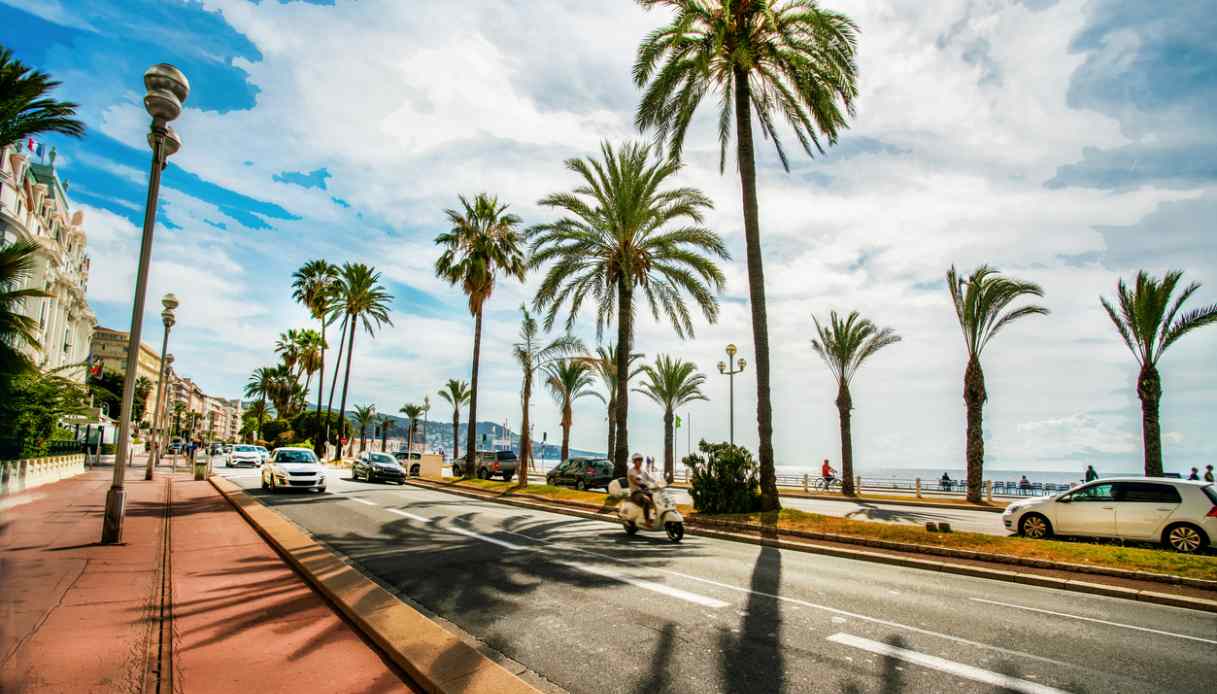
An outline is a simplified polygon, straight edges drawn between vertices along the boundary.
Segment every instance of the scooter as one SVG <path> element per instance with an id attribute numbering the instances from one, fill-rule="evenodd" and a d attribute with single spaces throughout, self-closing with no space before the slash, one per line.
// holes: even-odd
<path id="1" fill-rule="evenodd" d="M 683 518 L 677 510 L 677 504 L 665 485 L 651 486 L 653 504 L 651 524 L 646 524 L 644 509 L 631 500 L 628 482 L 623 479 L 617 479 L 610 482 L 608 489 L 609 496 L 621 499 L 616 513 L 627 535 L 634 535 L 641 529 L 651 531 L 664 530 L 671 541 L 678 544 L 682 539 L 684 534 Z"/>

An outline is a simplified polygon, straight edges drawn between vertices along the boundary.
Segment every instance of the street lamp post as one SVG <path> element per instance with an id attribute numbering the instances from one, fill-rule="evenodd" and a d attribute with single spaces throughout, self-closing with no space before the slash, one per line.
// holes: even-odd
<path id="1" fill-rule="evenodd" d="M 153 154 L 151 164 L 129 339 L 126 374 L 120 412 L 119 429 L 112 485 L 107 493 L 101 540 L 103 544 L 121 543 L 125 503 L 124 473 L 130 450 L 129 440 L 135 377 L 138 367 L 145 299 L 161 173 L 169 157 L 180 149 L 181 141 L 168 123 L 178 117 L 189 92 L 189 84 L 185 76 L 174 66 L 163 63 L 152 66 L 143 75 L 147 91 L 144 100 L 145 108 L 153 118 L 148 138 Z"/>
<path id="2" fill-rule="evenodd" d="M 152 480 L 154 467 L 160 463 L 160 452 L 164 438 L 160 432 L 162 400 L 163 394 L 166 387 L 166 377 L 168 365 L 172 358 L 167 353 L 167 347 L 170 331 L 175 322 L 175 316 L 174 311 L 180 303 L 172 293 L 167 293 L 162 299 L 163 310 L 161 315 L 164 327 L 163 343 L 161 352 L 162 358 L 153 420 L 152 443 L 152 450 L 149 456 L 144 480 Z"/>
<path id="3" fill-rule="evenodd" d="M 729 441 L 734 446 L 734 389 L 733 387 L 734 375 L 742 372 L 746 366 L 746 361 L 742 358 L 736 360 L 735 356 L 737 349 L 734 344 L 728 344 L 725 349 L 729 359 L 725 363 L 721 361 L 717 364 L 720 374 L 728 375 L 729 379 Z"/>

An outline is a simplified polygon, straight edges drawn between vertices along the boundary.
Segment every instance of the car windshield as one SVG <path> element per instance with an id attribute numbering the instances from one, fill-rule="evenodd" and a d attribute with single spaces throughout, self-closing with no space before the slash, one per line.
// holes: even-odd
<path id="1" fill-rule="evenodd" d="M 369 453 L 369 461 L 380 463 L 395 463 L 396 461 L 392 455 L 384 453 Z"/>
<path id="2" fill-rule="evenodd" d="M 268 452 L 266 448 L 261 446 L 256 446 L 257 451 L 261 453 L 266 453 Z"/>
<path id="3" fill-rule="evenodd" d="M 276 462 L 285 463 L 316 463 L 317 459 L 311 451 L 301 450 L 283 450 L 276 453 Z"/>
<path id="4" fill-rule="evenodd" d="M 234 447 L 234 452 L 243 453 L 257 453 L 258 451 L 254 446 L 244 445 L 239 445 Z"/>
<path id="5" fill-rule="evenodd" d="M 512 451 L 498 451 L 496 454 L 497 459 L 501 461 L 507 461 L 516 460 L 517 458 L 516 454 Z"/>

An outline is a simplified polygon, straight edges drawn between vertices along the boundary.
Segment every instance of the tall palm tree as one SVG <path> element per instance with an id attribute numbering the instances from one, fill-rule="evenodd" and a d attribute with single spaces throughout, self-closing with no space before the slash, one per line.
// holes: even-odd
<path id="1" fill-rule="evenodd" d="M 381 452 L 387 452 L 387 436 L 393 424 L 393 420 L 387 415 L 382 415 L 379 426 L 381 442 Z"/>
<path id="2" fill-rule="evenodd" d="M 680 407 L 694 401 L 707 400 L 700 387 L 705 384 L 705 376 L 698 371 L 695 364 L 661 354 L 657 357 L 654 365 L 641 366 L 644 379 L 637 391 L 645 395 L 664 409 L 664 476 L 670 484 L 674 477 L 674 435 L 674 413 Z"/>
<path id="3" fill-rule="evenodd" d="M 51 297 L 46 291 L 34 288 L 20 288 L 32 275 L 37 244 L 17 241 L 0 248 L 0 386 L 4 380 L 35 367 L 22 349 L 23 345 L 38 349 L 38 322 L 20 312 L 25 300 Z"/>
<path id="4" fill-rule="evenodd" d="M 186 404 L 180 401 L 176 401 L 173 406 L 174 421 L 173 432 L 174 435 L 180 435 L 181 431 L 181 422 L 183 417 L 187 410 Z M 254 411 L 255 415 L 258 419 L 258 434 L 260 434 L 260 430 L 261 423 L 266 413 L 265 400 L 251 405 L 250 410 Z M 248 391 L 248 386 L 246 392 L 247 397 L 251 397 Z"/>
<path id="5" fill-rule="evenodd" d="M 147 409 L 147 399 L 149 394 L 152 390 L 153 384 L 151 380 L 145 376 L 137 376 L 134 388 L 134 396 L 132 408 L 132 417 L 135 422 L 137 427 L 141 426 L 142 421 Z"/>
<path id="6" fill-rule="evenodd" d="M 298 332 L 296 351 L 297 381 L 300 375 L 306 376 L 304 385 L 305 397 L 307 397 L 307 392 L 310 387 L 313 374 L 318 372 L 321 367 L 321 353 L 323 349 L 322 337 L 320 332 L 310 329 L 303 329 Z"/>
<path id="7" fill-rule="evenodd" d="M 617 384 L 616 351 L 615 346 L 610 342 L 607 347 L 598 345 L 595 357 L 588 357 L 584 358 L 594 369 L 608 393 L 607 406 L 607 441 L 606 456 L 611 459 L 615 453 L 616 429 L 616 421 L 615 417 L 616 407 Z M 641 373 L 641 367 L 633 365 L 635 361 L 642 359 L 644 355 L 640 353 L 632 353 L 629 358 L 628 375 L 629 382 Z"/>
<path id="8" fill-rule="evenodd" d="M 836 312 L 831 310 L 828 325 L 823 325 L 813 316 L 818 337 L 812 339 L 811 348 L 824 360 L 837 382 L 837 396 L 835 402 L 838 408 L 841 440 L 841 463 L 843 493 L 851 496 L 856 493 L 854 486 L 851 422 L 852 399 L 849 387 L 860 366 L 868 359 L 881 349 L 902 340 L 891 328 L 878 329 L 870 320 L 862 318 L 856 310 L 843 319 Z"/>
<path id="9" fill-rule="evenodd" d="M 49 97 L 49 93 L 61 84 L 45 73 L 34 70 L 14 59 L 10 50 L 0 45 L 0 143 L 9 144 L 35 134 L 52 132 L 75 137 L 81 137 L 85 131 L 83 123 L 75 118 L 77 103 L 56 101 Z"/>
<path id="10" fill-rule="evenodd" d="M 539 202 L 565 215 L 557 221 L 530 229 L 531 266 L 537 267 L 552 261 L 533 302 L 536 310 L 546 310 L 545 326 L 550 329 L 559 311 L 569 303 L 568 329 L 586 298 L 597 303 L 597 334 L 601 335 L 606 322 L 615 319 L 617 327 L 617 365 L 614 470 L 624 476 L 628 455 L 628 356 L 632 351 L 635 291 L 646 301 L 655 320 L 668 320 L 680 338 L 693 335 L 693 324 L 684 295 L 690 296 L 710 324 L 717 320 L 718 304 L 715 294 L 723 286 L 724 276 L 714 260 L 730 258 L 721 237 L 703 226 L 703 213 L 713 207 L 710 199 L 696 189 L 684 187 L 664 188 L 681 167 L 675 160 L 652 159 L 652 147 L 631 142 L 615 150 L 608 142 L 601 145 L 602 160 L 569 159 L 565 166 L 583 178 L 582 184 L 570 193 L 552 194 Z"/>
<path id="11" fill-rule="evenodd" d="M 260 367 L 252 373 L 244 389 L 244 396 L 252 398 L 260 398 L 260 404 L 257 422 L 258 422 L 256 438 L 261 440 L 261 430 L 266 412 L 266 399 L 275 391 L 277 380 L 276 367 Z"/>
<path id="12" fill-rule="evenodd" d="M 453 429 L 453 444 L 452 461 L 459 459 L 459 435 L 460 407 L 469 401 L 470 395 L 470 389 L 468 383 L 462 380 L 449 379 L 444 388 L 439 391 L 439 395 L 453 407 L 452 423 Z"/>
<path id="13" fill-rule="evenodd" d="M 520 470 L 517 481 L 517 487 L 527 487 L 527 466 L 531 458 L 531 432 L 529 411 L 534 377 L 537 371 L 556 359 L 586 350 L 581 340 L 568 334 L 555 339 L 548 344 L 543 346 L 539 341 L 538 324 L 525 306 L 521 305 L 523 317 L 519 334 L 519 341 L 513 345 L 513 355 L 523 370 L 523 378 L 521 394 L 522 413 L 521 430 Z"/>
<path id="14" fill-rule="evenodd" d="M 476 462 L 476 417 L 483 310 L 485 303 L 493 293 L 498 272 L 523 281 L 526 265 L 522 247 L 523 240 L 518 228 L 522 221 L 518 216 L 507 212 L 508 206 L 499 202 L 497 198 L 480 192 L 471 202 L 460 195 L 461 211 L 450 209 L 445 211 L 452 226 L 448 232 L 438 235 L 435 242 L 445 248 L 435 265 L 436 275 L 454 285 L 460 284 L 467 297 L 470 312 L 475 321 L 473 358 L 469 405 L 469 423 L 467 437 L 465 476 L 471 478 Z"/>
<path id="15" fill-rule="evenodd" d="M 773 459 L 769 348 L 752 123 L 754 110 L 764 137 L 772 140 L 784 169 L 790 168 L 775 126 L 775 116 L 785 120 L 809 156 L 836 142 L 839 131 L 847 127 L 857 93 L 855 55 L 858 29 L 847 16 L 819 8 L 813 0 L 638 0 L 646 9 L 661 5 L 676 10 L 672 22 L 649 33 L 639 46 L 633 72 L 634 82 L 645 90 L 635 117 L 640 130 L 654 129 L 658 140 L 667 142 L 672 159 L 680 157 L 686 132 L 703 97 L 719 93 L 718 136 L 720 147 L 720 171 L 725 169 L 733 120 L 736 131 L 736 155 L 741 187 L 757 380 L 759 451 L 763 510 L 780 508 Z"/>
<path id="16" fill-rule="evenodd" d="M 968 356 L 964 377 L 964 397 L 967 415 L 966 454 L 967 468 L 967 499 L 975 503 L 981 502 L 984 449 L 982 424 L 983 414 L 982 409 L 987 397 L 984 376 L 980 361 L 981 353 L 990 340 L 1007 325 L 1026 316 L 1048 314 L 1048 309 L 1039 305 L 1027 305 L 1009 309 L 1011 303 L 1025 296 L 1043 297 L 1043 291 L 1037 284 L 1004 277 L 988 265 L 981 265 L 966 279 L 960 278 L 953 265 L 947 273 L 947 286 L 962 329 Z"/>
<path id="17" fill-rule="evenodd" d="M 1217 323 L 1217 303 L 1178 314 L 1184 304 L 1201 286 L 1194 282 L 1186 286 L 1172 304 L 1171 298 L 1182 277 L 1182 271 L 1168 271 L 1161 282 L 1141 270 L 1131 291 L 1120 278 L 1117 289 L 1118 309 L 1105 298 L 1100 298 L 1103 307 L 1140 366 L 1137 382 L 1137 393 L 1141 402 L 1143 431 L 1144 466 L 1146 476 L 1159 477 L 1163 475 L 1159 414 L 1162 385 L 1157 365 L 1165 350 L 1184 335 L 1204 325 Z"/>
<path id="18" fill-rule="evenodd" d="M 376 412 L 374 403 L 367 405 L 354 405 L 354 418 L 360 429 L 360 453 L 366 451 L 366 441 L 367 427 L 372 424 L 376 417 Z"/>
<path id="19" fill-rule="evenodd" d="M 565 461 L 569 458 L 570 442 L 570 434 L 573 423 L 573 404 L 576 399 L 591 396 L 607 402 L 601 394 L 591 389 L 595 382 L 595 367 L 585 359 L 563 359 L 552 362 L 545 367 L 545 384 L 561 411 L 561 424 L 563 435 L 560 460 Z"/>
<path id="20" fill-rule="evenodd" d="M 321 438 L 321 407 L 324 388 L 324 376 L 326 341 L 326 328 L 333 318 L 332 307 L 338 275 L 338 267 L 323 259 L 310 260 L 293 273 L 293 300 L 305 306 L 312 317 L 320 322 L 321 326 L 320 352 L 317 367 L 319 383 L 316 415 L 318 439 L 314 440 L 315 453 L 322 454 L 325 439 Z"/>
<path id="21" fill-rule="evenodd" d="M 285 332 L 281 333 L 274 346 L 274 351 L 280 355 L 283 364 L 292 377 L 295 377 L 300 355 L 301 343 L 302 339 L 300 329 L 290 329 Z"/>
<path id="22" fill-rule="evenodd" d="M 339 411 L 343 417 L 347 398 L 351 365 L 353 360 L 354 340 L 360 322 L 368 334 L 373 336 L 374 330 L 385 324 L 392 325 L 389 315 L 388 305 L 392 298 L 379 283 L 380 273 L 362 263 L 345 263 L 340 271 L 336 292 L 336 304 L 345 314 L 348 324 L 346 365 Z"/>
<path id="23" fill-rule="evenodd" d="M 402 406 L 398 411 L 405 415 L 409 423 L 408 427 L 407 450 L 412 450 L 416 435 L 417 425 L 418 418 L 422 417 L 424 410 L 423 406 L 414 403 L 410 403 Z"/>
<path id="24" fill-rule="evenodd" d="M 338 375 L 342 365 L 342 359 L 345 349 L 347 328 L 350 322 L 349 317 L 342 306 L 337 304 L 339 289 L 335 286 L 335 303 L 331 308 L 331 321 L 336 320 L 338 315 L 342 315 L 342 322 L 340 327 L 339 348 L 335 362 L 330 391 L 326 403 L 325 440 L 328 441 L 330 437 L 329 433 L 330 421 L 332 417 L 332 406 L 337 384 Z"/>
<path id="25" fill-rule="evenodd" d="M 278 417 L 284 419 L 292 417 L 299 385 L 294 378 L 291 371 L 286 364 L 281 363 L 271 369 L 272 380 L 271 387 L 267 395 L 271 401 Z"/>

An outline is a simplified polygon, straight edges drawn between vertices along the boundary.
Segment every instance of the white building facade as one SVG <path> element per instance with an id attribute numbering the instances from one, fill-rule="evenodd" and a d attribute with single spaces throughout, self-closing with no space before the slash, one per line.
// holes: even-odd
<path id="1" fill-rule="evenodd" d="M 16 145 L 4 145 L 0 150 L 0 246 L 22 241 L 35 243 L 37 247 L 33 271 L 22 288 L 38 288 L 50 293 L 50 298 L 27 299 L 19 310 L 37 322 L 38 349 L 24 348 L 33 363 L 45 371 L 67 366 L 60 374 L 84 383 L 86 371 L 83 365 L 88 358 L 93 330 L 98 322 L 86 299 L 90 260 L 85 252 L 86 242 L 82 210 L 70 210 L 66 186 L 55 173 L 53 149 L 48 163 L 44 163 Z"/>

